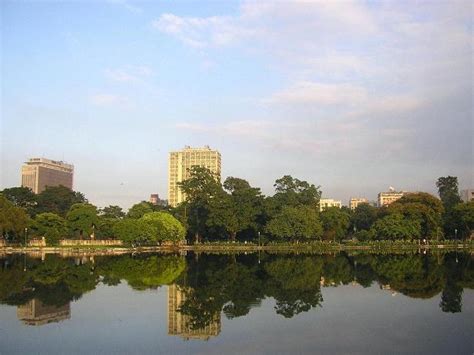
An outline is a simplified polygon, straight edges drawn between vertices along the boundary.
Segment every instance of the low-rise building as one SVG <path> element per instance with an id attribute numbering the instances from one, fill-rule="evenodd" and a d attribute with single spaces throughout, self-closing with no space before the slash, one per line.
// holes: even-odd
<path id="1" fill-rule="evenodd" d="M 333 207 L 341 208 L 342 207 L 342 203 L 340 200 L 336 200 L 327 198 L 321 198 L 319 204 L 320 211 L 322 211 L 328 208 Z"/>
<path id="2" fill-rule="evenodd" d="M 358 205 L 365 203 L 367 204 L 369 203 L 368 199 L 364 198 L 351 198 L 349 202 L 349 206 L 351 210 L 355 210 L 356 209 Z"/>
<path id="3" fill-rule="evenodd" d="M 465 190 L 461 190 L 460 195 L 462 201 L 465 202 L 470 202 L 474 201 L 474 189 L 463 189 Z"/>
<path id="4" fill-rule="evenodd" d="M 387 206 L 401 198 L 401 197 L 407 193 L 406 191 L 397 191 L 392 187 L 390 187 L 388 192 L 380 192 L 378 195 L 378 206 L 381 207 Z"/>

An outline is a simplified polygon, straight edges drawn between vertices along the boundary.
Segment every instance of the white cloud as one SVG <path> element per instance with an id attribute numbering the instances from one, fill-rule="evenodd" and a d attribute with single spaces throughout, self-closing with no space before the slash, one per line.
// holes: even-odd
<path id="1" fill-rule="evenodd" d="M 99 106 L 116 107 L 127 107 L 131 105 L 130 101 L 127 97 L 118 95 L 101 93 L 103 94 L 97 94 L 93 95 L 90 97 L 90 101 L 95 105 Z"/>
<path id="2" fill-rule="evenodd" d="M 271 98 L 264 100 L 264 102 L 282 104 L 311 104 L 334 105 L 338 104 L 351 105 L 367 100 L 367 93 L 364 88 L 350 84 L 326 84 L 306 81 L 304 82 L 299 82 L 284 90 L 273 94 Z"/>
<path id="3" fill-rule="evenodd" d="M 145 66 L 127 66 L 123 68 L 113 69 L 106 69 L 105 72 L 106 77 L 113 81 L 130 83 L 131 82 L 137 82 L 145 80 L 153 75 L 153 71 L 149 67 Z"/>

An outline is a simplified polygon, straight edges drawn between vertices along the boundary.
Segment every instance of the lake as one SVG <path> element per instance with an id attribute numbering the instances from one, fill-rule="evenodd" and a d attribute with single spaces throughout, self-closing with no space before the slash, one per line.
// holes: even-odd
<path id="1" fill-rule="evenodd" d="M 253 253 L 223 255 L 190 253 L 186 255 L 160 254 L 105 256 L 82 255 L 77 257 L 8 255 L 0 256 L 0 353 L 86 354 L 107 353 L 221 354 L 242 353 L 292 354 L 297 353 L 375 353 L 473 354 L 474 348 L 474 257 L 464 253 L 431 253 L 423 254 L 350 254 L 310 255 Z"/>

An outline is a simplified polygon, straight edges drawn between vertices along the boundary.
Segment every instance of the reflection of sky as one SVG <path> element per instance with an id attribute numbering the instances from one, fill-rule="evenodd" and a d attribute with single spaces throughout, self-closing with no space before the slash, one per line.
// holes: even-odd
<path id="1" fill-rule="evenodd" d="M 157 290 L 134 291 L 124 284 L 114 287 L 98 286 L 96 290 L 86 294 L 78 301 L 71 303 L 72 319 L 37 327 L 25 326 L 16 318 L 16 307 L 0 305 L 0 353 L 157 353 L 345 353 L 381 353 L 386 351 L 420 353 L 473 353 L 474 291 L 465 289 L 463 293 L 463 312 L 456 314 L 443 313 L 439 307 L 440 295 L 427 300 L 409 298 L 399 294 L 395 297 L 375 286 L 365 289 L 359 286 L 326 287 L 322 289 L 323 297 L 323 307 L 286 319 L 274 312 L 274 300 L 268 299 L 263 301 L 261 307 L 255 308 L 246 316 L 229 320 L 223 315 L 221 334 L 207 341 L 185 341 L 178 337 L 168 335 L 167 293 L 165 286 Z"/>

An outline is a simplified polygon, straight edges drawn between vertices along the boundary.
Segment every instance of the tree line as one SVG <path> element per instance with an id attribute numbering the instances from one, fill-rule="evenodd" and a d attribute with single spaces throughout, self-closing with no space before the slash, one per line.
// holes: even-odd
<path id="1" fill-rule="evenodd" d="M 322 194 L 320 186 L 286 175 L 275 181 L 273 196 L 264 196 L 259 188 L 253 187 L 244 179 L 229 177 L 221 184 L 207 168 L 195 166 L 190 169 L 190 177 L 178 185 L 186 197 L 186 201 L 173 208 L 165 204 L 153 205 L 145 200 L 134 205 L 126 213 L 118 206 L 110 206 L 100 209 L 90 204 L 82 193 L 69 190 L 63 186 L 48 187 L 37 196 L 25 187 L 8 188 L 0 192 L 0 230 L 3 237 L 9 240 L 22 241 L 27 230 L 31 236 L 45 237 L 49 244 L 55 244 L 63 237 L 78 238 L 93 236 L 97 238 L 118 238 L 128 244 L 140 245 L 182 242 L 185 237 L 194 242 L 230 240 L 268 242 L 301 242 L 315 240 L 339 242 L 345 239 L 355 239 L 359 241 L 467 238 L 474 228 L 474 202 L 462 203 L 459 194 L 457 177 L 439 177 L 436 183 L 439 193 L 439 198 L 424 192 L 409 193 L 387 207 L 378 208 L 368 204 L 361 204 L 353 211 L 346 207 L 341 208 L 331 207 L 320 212 L 319 203 Z"/>

